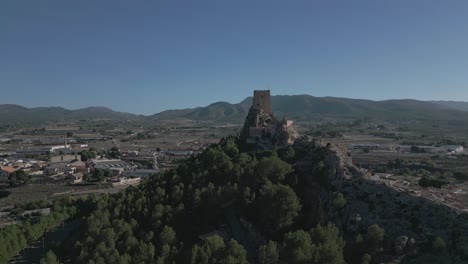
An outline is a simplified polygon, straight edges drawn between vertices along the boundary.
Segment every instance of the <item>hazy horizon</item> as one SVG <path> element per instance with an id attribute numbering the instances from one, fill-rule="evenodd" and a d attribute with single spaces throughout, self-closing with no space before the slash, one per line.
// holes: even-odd
<path id="1" fill-rule="evenodd" d="M 110 109 L 114 111 L 138 115 L 148 116 L 160 113 L 166 111 L 173 110 L 192 109 L 200 107 L 206 107 L 212 104 L 222 102 L 226 102 L 232 104 L 236 104 L 240 103 L 253 95 L 250 95 L 239 101 L 235 102 L 223 101 L 214 101 L 207 104 L 188 107 L 174 108 L 163 109 L 159 111 L 155 112 L 144 113 L 140 113 L 128 111 L 122 111 L 118 109 L 115 109 L 111 107 L 103 105 L 91 105 L 75 108 L 73 108 L 61 105 L 49 105 L 31 106 L 19 105 L 21 104 L 1 103 L 0 101 L 0 105 L 17 105 L 23 107 L 29 108 L 54 107 L 58 107 L 63 108 L 69 110 L 76 110 L 95 107 L 102 107 Z M 396 100 L 416 100 L 428 102 L 442 102 L 463 103 L 468 103 L 467 101 L 445 100 L 422 100 L 411 98 L 393 98 L 380 100 L 376 100 L 363 98 L 355 98 L 332 96 L 313 96 L 319 98 L 324 98 L 328 97 L 337 98 L 351 99 L 360 100 L 367 100 L 379 102 L 379 101 Z M 294 96 L 309 95 L 307 94 L 283 94 L 279 95 L 273 94 L 270 96 Z"/>

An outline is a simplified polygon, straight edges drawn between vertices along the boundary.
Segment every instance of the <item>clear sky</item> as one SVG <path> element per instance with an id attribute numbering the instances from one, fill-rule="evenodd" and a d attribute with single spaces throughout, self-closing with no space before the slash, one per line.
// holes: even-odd
<path id="1" fill-rule="evenodd" d="M 117 110 L 135 113 L 152 114 L 166 109 L 202 106 L 218 101 L 238 102 L 251 95 L 253 89 L 265 89 L 269 83 L 272 94 L 303 94 L 371 99 L 378 100 L 396 98 L 459 100 L 468 101 L 468 0 L 341 0 L 306 1 L 266 0 L 137 0 L 133 1 L 103 0 L 50 1 L 46 0 L 1 0 L 0 5 L 0 103 L 9 103 L 27 106 L 61 106 L 71 109 L 89 106 L 105 106 Z"/>

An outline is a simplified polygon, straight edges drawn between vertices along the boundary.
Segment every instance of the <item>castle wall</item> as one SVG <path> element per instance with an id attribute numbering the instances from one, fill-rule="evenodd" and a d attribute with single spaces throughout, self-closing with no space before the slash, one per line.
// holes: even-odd
<path id="1" fill-rule="evenodd" d="M 270 97 L 270 90 L 255 90 L 254 93 L 253 106 L 258 108 L 263 109 L 263 111 L 269 114 L 272 114 L 271 108 Z"/>

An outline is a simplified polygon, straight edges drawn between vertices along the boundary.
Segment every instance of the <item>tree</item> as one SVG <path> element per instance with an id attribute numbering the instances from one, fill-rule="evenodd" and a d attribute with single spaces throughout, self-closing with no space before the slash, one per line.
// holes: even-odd
<path id="1" fill-rule="evenodd" d="M 55 255 L 53 251 L 49 250 L 43 258 L 41 259 L 40 264 L 59 264 L 59 262 L 56 255 Z"/>
<path id="2" fill-rule="evenodd" d="M 73 132 L 67 132 L 67 137 L 69 138 L 73 137 Z"/>
<path id="3" fill-rule="evenodd" d="M 20 169 L 20 170 L 15 171 L 9 174 L 9 175 L 8 179 L 15 182 L 19 182 L 23 183 L 28 181 L 30 179 L 24 170 Z"/>
<path id="4" fill-rule="evenodd" d="M 293 190 L 288 186 L 279 184 L 275 185 L 270 182 L 265 183 L 260 190 L 260 197 L 258 198 L 257 205 L 258 218 L 260 222 L 261 226 L 265 227 L 267 230 L 272 231 L 287 227 L 291 225 L 301 208 L 301 205 L 299 199 Z"/>
<path id="5" fill-rule="evenodd" d="M 224 242 L 223 238 L 217 235 L 213 235 L 204 239 L 202 243 L 197 245 L 193 246 L 192 250 L 191 263 L 194 264 L 237 264 L 247 264 L 247 255 L 245 249 L 234 240 L 231 239 L 228 243 Z"/>
<path id="6" fill-rule="evenodd" d="M 384 239 L 385 234 L 385 230 L 377 225 L 378 224 L 373 224 L 368 228 L 367 233 L 365 237 L 365 241 L 366 245 L 369 249 L 374 250 L 379 249 Z"/>
<path id="7" fill-rule="evenodd" d="M 277 243 L 273 241 L 269 241 L 269 243 L 261 246 L 258 251 L 258 262 L 261 264 L 275 264 L 279 263 L 279 251 L 278 253 Z"/>
<path id="8" fill-rule="evenodd" d="M 339 230 L 333 224 L 329 223 L 324 226 L 320 225 L 307 232 L 300 230 L 286 234 L 284 239 L 280 256 L 281 263 L 301 263 L 324 264 L 344 264 L 343 250 L 345 243 L 343 239 L 339 236 Z"/>
<path id="9" fill-rule="evenodd" d="M 370 256 L 370 255 L 366 253 L 366 254 L 363 255 L 361 260 L 361 264 L 370 264 L 372 260 L 372 256 Z"/>
<path id="10" fill-rule="evenodd" d="M 294 149 L 293 147 L 288 145 L 286 148 L 280 151 L 280 156 L 282 160 L 289 162 L 293 162 L 295 158 L 296 154 Z"/>
<path id="11" fill-rule="evenodd" d="M 238 147 L 233 138 L 228 138 L 224 144 L 223 145 L 223 151 L 232 158 L 236 157 L 239 153 L 239 151 Z"/>
<path id="12" fill-rule="evenodd" d="M 303 230 L 299 230 L 297 231 L 288 233 L 285 235 L 280 254 L 281 262 L 284 263 L 311 263 L 316 252 L 315 253 L 316 248 L 313 246 L 311 238 L 309 233 Z"/>
<path id="13" fill-rule="evenodd" d="M 319 225 L 311 230 L 310 233 L 312 241 L 316 244 L 316 254 L 315 259 L 316 263 L 327 264 L 343 264 L 345 263 L 343 255 L 343 251 L 345 244 L 344 240 L 340 237 L 338 229 L 335 225 L 329 223 L 323 226 Z"/>
<path id="14" fill-rule="evenodd" d="M 335 192 L 333 201 L 332 203 L 335 208 L 339 210 L 341 210 L 345 206 L 347 201 L 342 193 L 336 193 Z"/>
<path id="15" fill-rule="evenodd" d="M 159 239 L 162 244 L 166 244 L 171 245 L 175 243 L 176 241 L 176 234 L 172 227 L 166 226 L 164 226 L 159 236 Z"/>
<path id="16" fill-rule="evenodd" d="M 116 147 L 112 147 L 108 153 L 108 157 L 113 158 L 115 159 L 120 157 L 120 152 L 118 148 Z"/>
<path id="17" fill-rule="evenodd" d="M 273 157 L 264 158 L 259 162 L 256 168 L 256 174 L 262 184 L 267 179 L 274 183 L 278 183 L 284 180 L 286 175 L 292 171 L 292 166 L 288 163 L 282 160 L 276 156 L 271 156 Z"/>
<path id="18" fill-rule="evenodd" d="M 432 248 L 433 248 L 435 252 L 439 252 L 443 251 L 446 247 L 446 243 L 445 243 L 444 239 L 438 236 L 437 238 L 436 236 L 432 243 Z"/>

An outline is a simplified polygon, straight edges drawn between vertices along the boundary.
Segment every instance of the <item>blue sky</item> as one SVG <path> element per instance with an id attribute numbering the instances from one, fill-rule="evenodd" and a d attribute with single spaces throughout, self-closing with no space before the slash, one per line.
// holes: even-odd
<path id="1" fill-rule="evenodd" d="M 205 0 L 189 1 L 171 0 L 149 1 L 88 0 L 70 1 L 5 0 L 0 2 L 0 103 L 13 103 L 30 107 L 41 106 L 61 106 L 71 109 L 89 106 L 105 106 L 116 110 L 144 114 L 152 114 L 166 109 L 202 106 L 218 101 L 238 102 L 251 95 L 253 89 L 265 89 L 268 84 L 273 94 L 300 94 L 373 99 L 410 98 L 426 100 L 468 100 L 468 1 L 402 0 L 322 0 L 293 1 L 259 0 Z"/>

